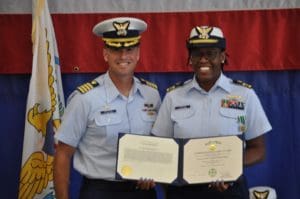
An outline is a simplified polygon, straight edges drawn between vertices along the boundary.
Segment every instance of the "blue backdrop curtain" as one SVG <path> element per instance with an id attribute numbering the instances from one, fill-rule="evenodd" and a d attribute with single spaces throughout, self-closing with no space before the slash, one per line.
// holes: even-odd
<path id="1" fill-rule="evenodd" d="M 252 85 L 257 93 L 273 127 L 272 131 L 266 135 L 267 156 L 264 162 L 254 166 L 245 169 L 245 173 L 248 179 L 249 187 L 261 185 L 275 187 L 279 199 L 295 199 L 300 198 L 300 155 L 300 132 L 297 127 L 300 125 L 300 71 L 272 71 L 264 72 L 225 72 L 225 74 L 234 79 L 240 79 Z M 2 111 L 0 118 L 1 129 L 0 138 L 1 142 L 0 149 L 1 154 L 0 175 L 2 179 L 1 192 L 1 198 L 17 198 L 18 190 L 18 183 L 21 165 L 23 139 L 26 101 L 27 97 L 30 75 L 0 75 L 0 107 Z M 192 73 L 136 73 L 137 76 L 142 77 L 158 84 L 160 93 L 163 97 L 165 94 L 165 89 L 171 85 L 179 81 L 183 81 L 192 77 Z M 83 83 L 92 79 L 99 74 L 62 74 L 64 90 L 66 98 L 75 88 Z M 72 181 L 71 186 L 71 198 L 77 198 L 81 177 L 74 169 L 71 176 Z M 160 191 L 158 188 L 158 193 L 161 198 Z"/>

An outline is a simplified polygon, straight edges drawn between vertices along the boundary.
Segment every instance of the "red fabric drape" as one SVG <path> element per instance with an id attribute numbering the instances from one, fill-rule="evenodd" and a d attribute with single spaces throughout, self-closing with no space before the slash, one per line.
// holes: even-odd
<path id="1" fill-rule="evenodd" d="M 95 24 L 104 19 L 119 16 L 134 16 L 145 20 L 148 24 L 148 30 L 142 34 L 141 59 L 137 71 L 142 72 L 178 72 L 190 70 L 187 64 L 187 52 L 184 44 L 193 26 L 200 25 L 209 25 L 221 27 L 227 40 L 227 52 L 229 56 L 229 64 L 225 70 L 232 71 L 269 70 L 287 70 L 300 69 L 300 63 L 296 60 L 299 56 L 298 49 L 300 45 L 300 28 L 299 24 L 300 18 L 300 9 L 282 9 L 278 10 L 229 11 L 211 12 L 149 13 L 109 14 L 52 14 L 59 52 L 61 69 L 65 73 L 80 72 L 84 73 L 91 72 L 102 72 L 106 70 L 106 65 L 103 60 L 101 51 L 102 43 L 101 39 L 92 34 L 92 29 Z M 1 14 L 0 19 L 0 74 L 30 73 L 32 56 L 31 43 L 31 15 L 27 14 Z"/>

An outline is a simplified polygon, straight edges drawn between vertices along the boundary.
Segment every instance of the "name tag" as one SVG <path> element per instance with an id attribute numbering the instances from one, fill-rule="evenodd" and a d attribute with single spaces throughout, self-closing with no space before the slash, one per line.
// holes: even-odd
<path id="1" fill-rule="evenodd" d="M 100 111 L 100 114 L 104 115 L 105 114 L 115 113 L 118 112 L 114 109 L 110 110 Z"/>
<path id="2" fill-rule="evenodd" d="M 186 105 L 182 106 L 177 106 L 176 105 L 175 110 L 184 109 L 189 109 L 190 107 L 190 105 Z"/>

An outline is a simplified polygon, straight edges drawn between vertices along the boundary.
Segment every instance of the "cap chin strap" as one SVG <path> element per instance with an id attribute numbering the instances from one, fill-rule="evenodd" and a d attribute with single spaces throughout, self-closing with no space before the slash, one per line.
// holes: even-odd
<path id="1" fill-rule="evenodd" d="M 103 40 L 105 43 L 105 44 L 109 46 L 118 48 L 123 47 L 128 47 L 133 46 L 138 44 L 141 37 L 142 36 L 136 36 L 138 37 L 124 38 L 103 38 Z"/>
<path id="2" fill-rule="evenodd" d="M 192 39 L 194 40 L 190 40 L 187 42 L 191 44 L 206 43 L 216 43 L 219 41 L 216 39 Z"/>
<path id="3" fill-rule="evenodd" d="M 103 41 L 108 42 L 129 42 L 133 41 L 138 40 L 142 37 L 140 36 L 138 36 L 136 37 L 119 38 L 103 38 L 102 37 Z"/>

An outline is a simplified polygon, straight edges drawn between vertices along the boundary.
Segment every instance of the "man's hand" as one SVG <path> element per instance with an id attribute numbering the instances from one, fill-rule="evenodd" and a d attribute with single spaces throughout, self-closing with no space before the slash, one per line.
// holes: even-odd
<path id="1" fill-rule="evenodd" d="M 136 188 L 139 189 L 143 190 L 147 190 L 151 189 L 155 187 L 155 183 L 153 179 L 140 178 L 140 179 L 137 183 L 137 184 Z"/>

